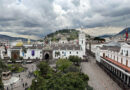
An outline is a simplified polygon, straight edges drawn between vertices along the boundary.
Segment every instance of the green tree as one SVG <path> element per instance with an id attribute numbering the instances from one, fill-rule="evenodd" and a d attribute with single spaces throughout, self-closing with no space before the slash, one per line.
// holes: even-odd
<path id="1" fill-rule="evenodd" d="M 58 51 L 56 52 L 55 53 L 56 56 L 60 56 L 60 52 Z"/>
<path id="2" fill-rule="evenodd" d="M 70 60 L 64 59 L 59 59 L 56 63 L 56 68 L 60 71 L 65 72 L 65 68 L 66 69 L 72 65 L 72 62 L 68 61 Z"/>
<path id="3" fill-rule="evenodd" d="M 4 84 L 3 86 L 1 75 L 0 77 L 0 90 L 4 90 Z"/>
<path id="4" fill-rule="evenodd" d="M 92 89 L 88 84 L 89 83 L 87 83 L 89 79 L 88 80 L 88 76 L 82 73 L 76 72 L 71 72 L 63 74 L 64 73 L 59 72 L 54 74 L 50 77 L 52 78 L 46 79 L 42 78 L 44 77 L 39 77 L 33 80 L 32 83 L 32 84 L 30 88 L 32 90 L 87 90 L 85 89 L 89 90 L 93 90 Z"/>
<path id="5" fill-rule="evenodd" d="M 78 73 L 74 73 L 71 72 L 64 74 L 56 74 L 51 78 L 50 78 L 46 84 L 46 88 L 49 90 L 85 90 L 86 86 L 86 82 L 83 81 L 82 78 L 80 78 Z"/>
<path id="6" fill-rule="evenodd" d="M 41 62 L 41 63 L 37 65 L 38 69 L 39 67 L 40 73 L 42 76 L 46 76 L 50 69 L 49 65 L 44 61 Z"/>
<path id="7" fill-rule="evenodd" d="M 45 90 L 46 80 L 47 82 L 47 80 L 40 76 L 38 77 L 32 81 L 32 84 L 30 88 L 32 90 Z"/>
<path id="8" fill-rule="evenodd" d="M 9 60 L 13 62 L 11 63 L 15 63 L 16 61 L 16 60 L 12 58 L 12 59 Z"/>
<path id="9" fill-rule="evenodd" d="M 20 60 L 23 60 L 23 57 L 19 57 Z"/>
<path id="10" fill-rule="evenodd" d="M 74 64 L 79 66 L 80 62 L 81 62 L 81 58 L 77 56 L 69 56 L 69 60 L 74 63 Z"/>
<path id="11" fill-rule="evenodd" d="M 79 67 L 75 66 L 76 65 L 72 65 L 70 66 L 64 70 L 66 72 L 64 73 L 73 72 L 80 72 L 80 71 Z"/>
<path id="12" fill-rule="evenodd" d="M 3 71 L 8 69 L 6 64 L 4 62 L 3 63 L 1 59 L 0 61 L 0 73 Z"/>

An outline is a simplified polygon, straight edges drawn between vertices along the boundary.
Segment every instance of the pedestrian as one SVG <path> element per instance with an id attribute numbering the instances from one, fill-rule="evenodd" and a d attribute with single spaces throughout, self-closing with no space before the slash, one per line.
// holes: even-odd
<path id="1" fill-rule="evenodd" d="M 20 78 L 20 75 L 19 76 Z"/>
<path id="2" fill-rule="evenodd" d="M 25 87 L 27 87 L 27 81 L 25 84 Z"/>
<path id="3" fill-rule="evenodd" d="M 8 86 L 7 89 L 8 90 Z"/>
<path id="4" fill-rule="evenodd" d="M 24 84 L 23 82 L 23 86 L 24 88 Z"/>

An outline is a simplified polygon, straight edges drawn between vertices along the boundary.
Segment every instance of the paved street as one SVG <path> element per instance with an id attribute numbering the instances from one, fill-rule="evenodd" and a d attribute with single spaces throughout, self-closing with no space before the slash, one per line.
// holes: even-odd
<path id="1" fill-rule="evenodd" d="M 90 83 L 88 84 L 94 88 L 94 90 L 122 90 L 108 75 L 97 65 L 95 59 L 94 58 L 89 56 L 89 60 L 92 60 L 88 62 L 84 62 L 80 65 L 82 66 L 82 71 L 89 76 L 89 80 L 90 79 L 88 83 Z"/>

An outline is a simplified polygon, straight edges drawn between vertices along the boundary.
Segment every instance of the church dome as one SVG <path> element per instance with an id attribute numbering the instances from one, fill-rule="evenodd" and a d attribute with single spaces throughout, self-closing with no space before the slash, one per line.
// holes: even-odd
<path id="1" fill-rule="evenodd" d="M 20 42 L 16 43 L 16 46 L 23 46 L 23 42 L 22 41 L 18 41 Z"/>

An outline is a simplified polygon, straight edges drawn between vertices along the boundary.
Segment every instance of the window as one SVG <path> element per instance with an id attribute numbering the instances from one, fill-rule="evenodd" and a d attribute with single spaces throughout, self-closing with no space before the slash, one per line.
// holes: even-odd
<path id="1" fill-rule="evenodd" d="M 61 53 L 64 54 L 64 52 Z"/>
<path id="2" fill-rule="evenodd" d="M 72 53 L 70 52 L 69 52 L 70 54 Z"/>
<path id="3" fill-rule="evenodd" d="M 78 55 L 78 52 L 77 53 Z"/>
<path id="4" fill-rule="evenodd" d="M 127 49 L 126 56 L 128 56 L 128 51 Z"/>
<path id="5" fill-rule="evenodd" d="M 121 52 L 121 55 L 123 55 L 123 49 Z"/>
<path id="6" fill-rule="evenodd" d="M 83 45 L 83 41 L 82 39 L 82 43 Z"/>

